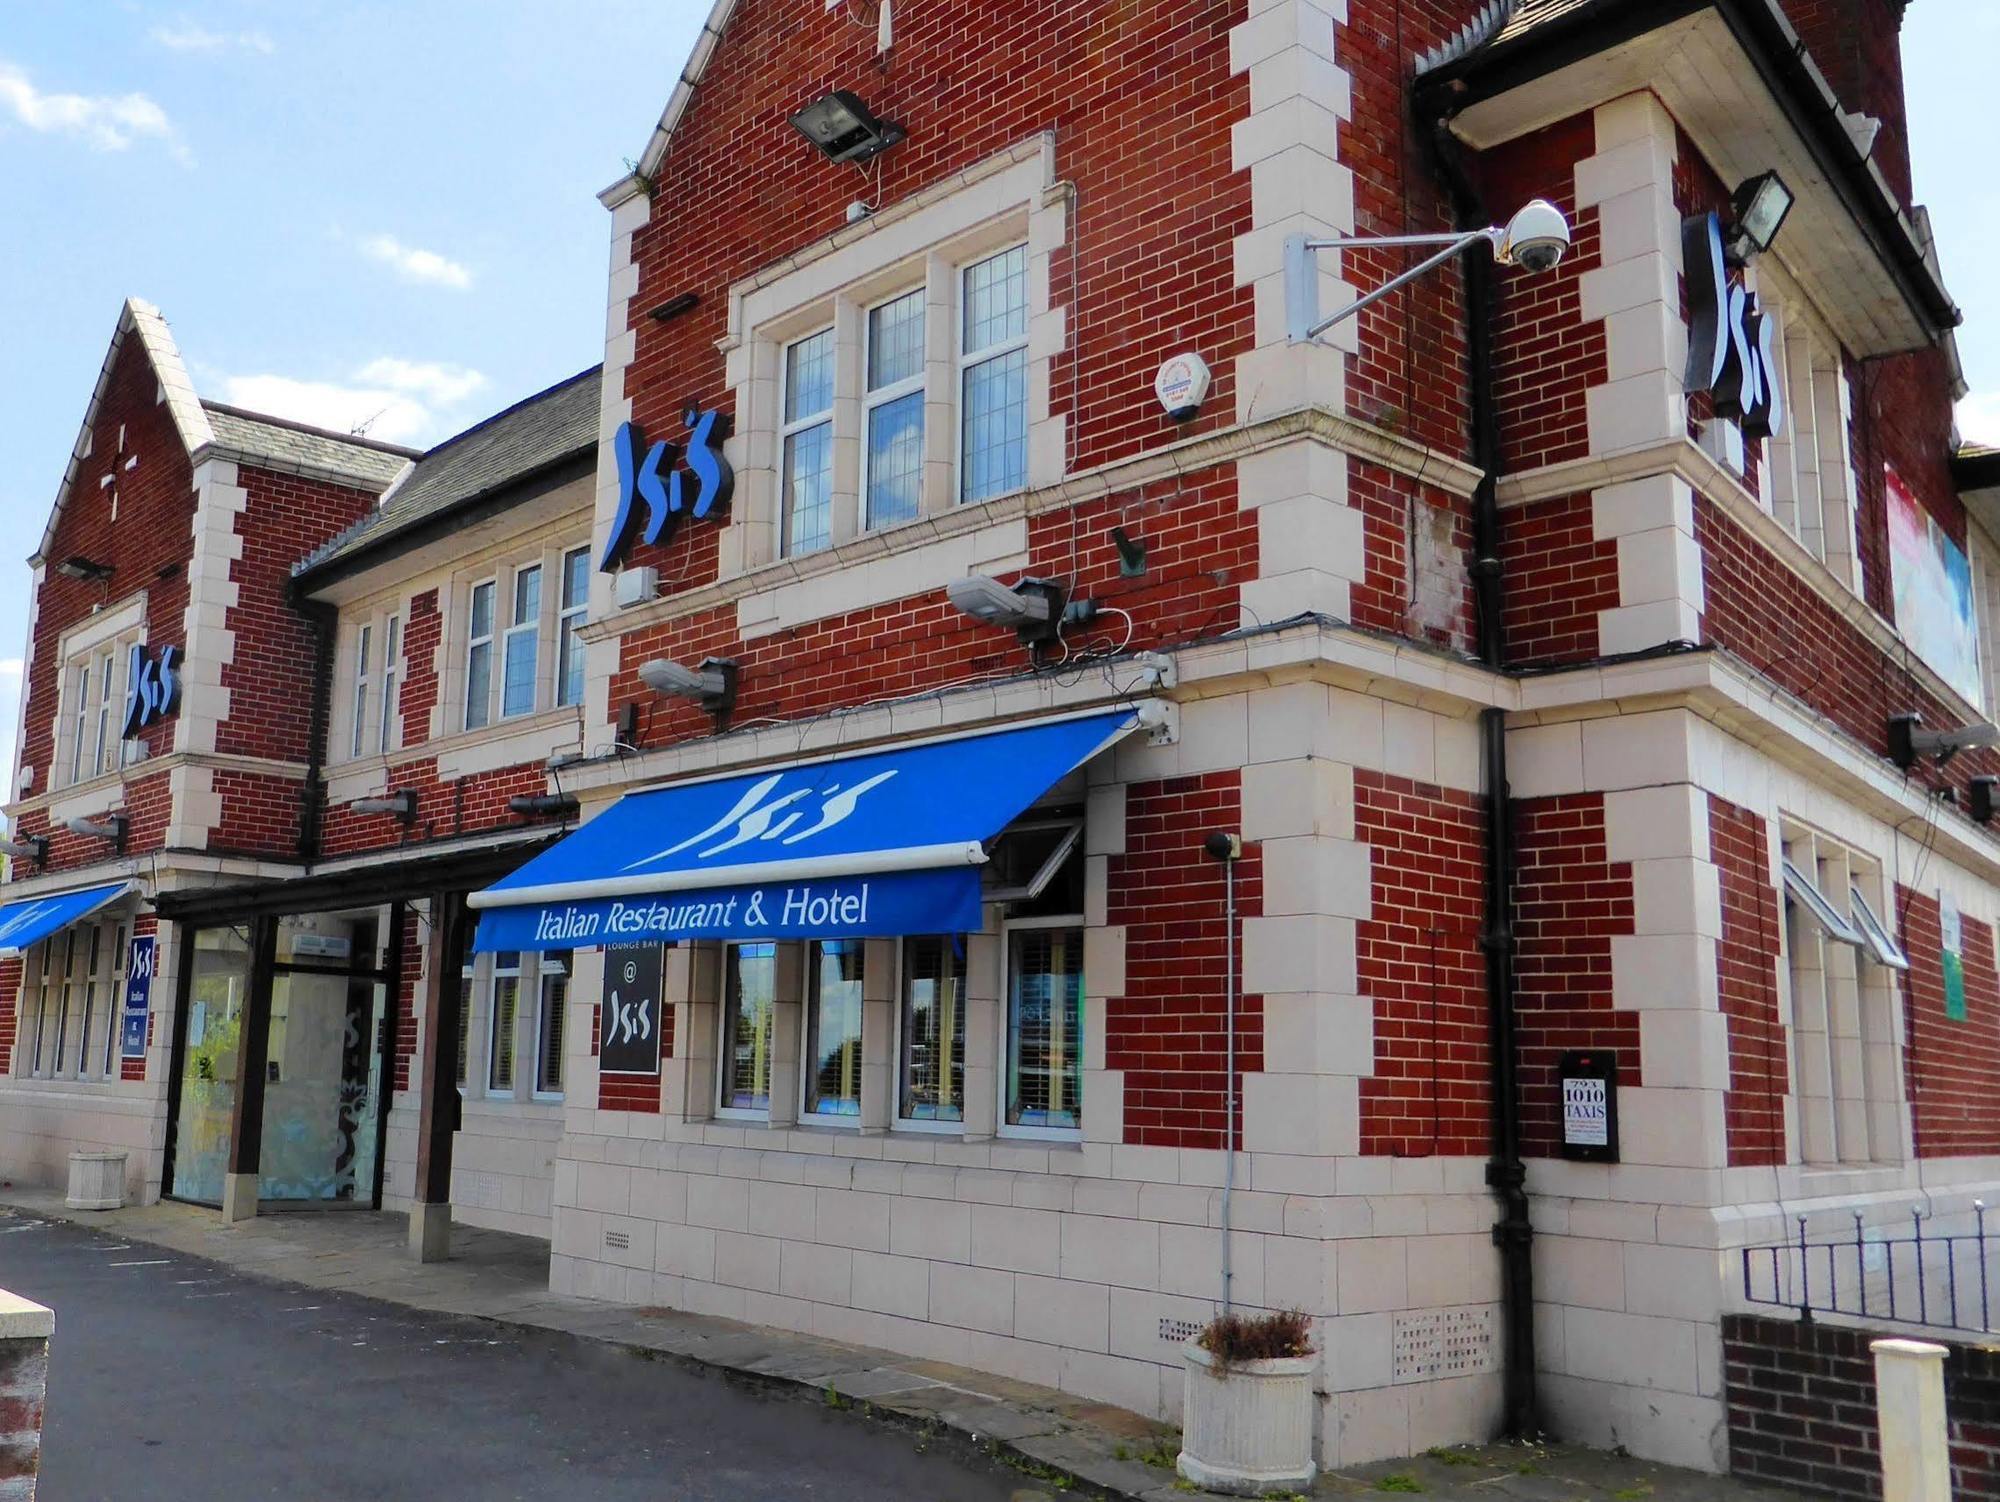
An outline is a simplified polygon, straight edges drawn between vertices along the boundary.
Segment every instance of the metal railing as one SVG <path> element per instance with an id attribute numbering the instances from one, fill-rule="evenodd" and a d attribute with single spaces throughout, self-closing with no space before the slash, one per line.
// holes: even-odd
<path id="1" fill-rule="evenodd" d="M 1870 1234 L 1856 1212 L 1852 1237 L 1815 1241 L 1808 1237 L 1806 1216 L 1799 1216 L 1797 1239 L 1786 1243 L 1742 1248 L 1743 1296 L 1748 1303 L 1792 1308 L 1807 1322 L 1817 1315 L 1832 1314 L 1947 1330 L 1993 1334 L 2000 1301 L 2000 1229 L 1990 1236 L 1985 1224 L 1986 1206 L 1973 1202 L 1968 1230 L 1946 1232 L 1925 1227 L 1936 1218 L 1913 1209 L 1909 1236 Z"/>

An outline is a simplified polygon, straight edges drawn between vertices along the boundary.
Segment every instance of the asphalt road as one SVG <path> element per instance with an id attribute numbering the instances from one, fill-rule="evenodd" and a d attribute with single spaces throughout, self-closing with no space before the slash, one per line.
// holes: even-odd
<path id="1" fill-rule="evenodd" d="M 0 1218 L 0 1285 L 56 1309 L 40 1502 L 121 1502 L 269 1498 L 370 1502 L 374 1499 L 508 1499 L 675 1502 L 811 1499 L 815 1502 L 1009 1502 L 1025 1482 L 997 1465 L 863 1418 L 558 1333 L 519 1330 L 246 1277 L 211 1263 L 63 1224 Z"/>

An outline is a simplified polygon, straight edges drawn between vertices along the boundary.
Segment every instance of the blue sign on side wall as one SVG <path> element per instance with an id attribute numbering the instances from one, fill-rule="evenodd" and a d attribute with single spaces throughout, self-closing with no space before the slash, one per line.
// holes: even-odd
<path id="1" fill-rule="evenodd" d="M 150 936 L 135 937 L 131 942 L 125 999 L 122 1020 L 122 1057 L 127 1058 L 144 1058 L 146 1049 L 150 993 L 156 962 L 156 937 Z"/>

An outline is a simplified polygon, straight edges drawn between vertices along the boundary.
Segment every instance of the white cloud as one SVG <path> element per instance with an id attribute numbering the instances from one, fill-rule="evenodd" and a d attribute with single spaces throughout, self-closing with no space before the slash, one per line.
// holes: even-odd
<path id="1" fill-rule="evenodd" d="M 145 94 L 93 95 L 42 92 L 24 70 L 11 63 L 0 61 L 0 109 L 34 132 L 77 136 L 99 151 L 123 151 L 144 137 L 160 140 L 178 160 L 191 162 L 167 114 Z"/>
<path id="2" fill-rule="evenodd" d="M 2000 392 L 1976 392 L 1961 400 L 1957 405 L 1955 414 L 1961 436 L 1965 441 L 2000 447 Z"/>
<path id="3" fill-rule="evenodd" d="M 370 437 L 390 442 L 419 444 L 436 438 L 445 416 L 488 384 L 483 374 L 462 366 L 435 362 L 415 362 L 384 356 L 362 365 L 350 382 L 302 380 L 275 374 L 229 375 L 221 379 L 225 402 L 339 432 L 363 431 Z"/>
<path id="4" fill-rule="evenodd" d="M 227 50 L 239 50 L 268 55 L 275 51 L 275 45 L 268 35 L 260 31 L 249 30 L 232 32 L 211 31 L 188 19 L 184 18 L 170 26 L 161 24 L 151 29 L 150 36 L 155 43 L 170 50 L 182 52 L 212 53 Z"/>
<path id="5" fill-rule="evenodd" d="M 471 287 L 472 275 L 465 266 L 433 251 L 405 245 L 390 235 L 378 234 L 363 240 L 360 247 L 366 255 L 391 267 L 406 280 L 463 290 Z"/>
<path id="6" fill-rule="evenodd" d="M 480 372 L 460 365 L 438 362 L 412 362 L 393 357 L 379 357 L 357 371 L 357 380 L 418 397 L 441 406 L 453 406 L 485 387 L 486 379 Z"/>

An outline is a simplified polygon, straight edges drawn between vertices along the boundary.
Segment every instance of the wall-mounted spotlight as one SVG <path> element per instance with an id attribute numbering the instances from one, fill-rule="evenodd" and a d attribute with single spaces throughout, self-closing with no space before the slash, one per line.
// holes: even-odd
<path id="1" fill-rule="evenodd" d="M 27 835 L 19 838 L 0 838 L 0 854 L 16 859 L 30 860 L 38 867 L 46 864 L 49 840 L 45 835 Z"/>
<path id="2" fill-rule="evenodd" d="M 522 818 L 569 817 L 579 811 L 579 801 L 575 796 L 566 794 L 547 794 L 543 795 L 516 795 L 509 798 L 509 811 Z"/>
<path id="3" fill-rule="evenodd" d="M 1010 587 L 989 576 L 975 574 L 949 580 L 946 592 L 952 605 L 973 618 L 992 626 L 1015 629 L 1024 645 L 1054 640 L 1064 617 L 1065 588 L 1057 581 L 1026 576 Z"/>
<path id="4" fill-rule="evenodd" d="M 903 140 L 907 134 L 900 125 L 876 117 L 856 94 L 847 90 L 835 90 L 790 115 L 790 123 L 832 161 L 862 163 Z"/>
<path id="5" fill-rule="evenodd" d="M 1776 171 L 1772 170 L 1751 178 L 1738 186 L 1731 198 L 1731 223 L 1724 235 L 1732 262 L 1741 265 L 1752 255 L 1767 251 L 1775 240 L 1795 201 L 1795 196 Z"/>
<path id="6" fill-rule="evenodd" d="M 64 827 L 71 832 L 108 841 L 114 844 L 118 855 L 124 853 L 129 823 L 127 815 L 114 813 L 97 820 L 79 817 L 67 819 Z"/>
<path id="7" fill-rule="evenodd" d="M 1922 728 L 1921 716 L 1913 712 L 1891 717 L 1888 726 L 1889 759 L 1906 772 L 1922 757 L 1930 756 L 1941 766 L 1962 750 L 2000 746 L 2000 725 L 1984 721 L 1949 730 L 1929 730 Z"/>
<path id="8" fill-rule="evenodd" d="M 348 806 L 354 812 L 366 815 L 393 815 L 407 825 L 413 823 L 416 816 L 418 796 L 415 788 L 404 788 L 383 796 L 352 800 Z"/>
<path id="9" fill-rule="evenodd" d="M 718 728 L 725 728 L 737 698 L 738 666 L 732 659 L 710 657 L 693 667 L 663 659 L 648 660 L 638 668 L 638 677 L 658 694 L 693 699 L 717 718 Z"/>
<path id="10" fill-rule="evenodd" d="M 114 569 L 112 565 L 100 562 L 81 555 L 73 555 L 57 564 L 57 572 L 66 578 L 89 582 L 105 582 L 112 576 Z"/>

